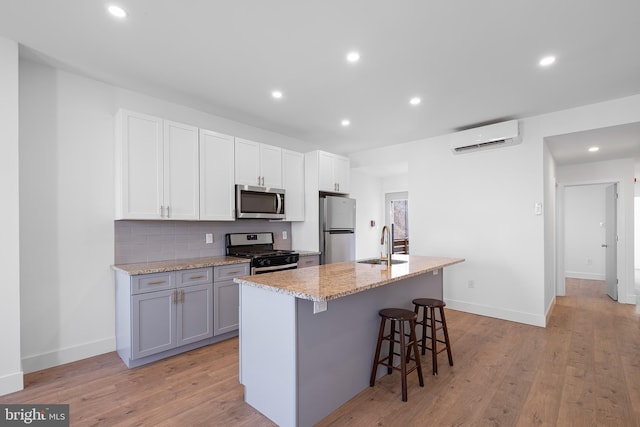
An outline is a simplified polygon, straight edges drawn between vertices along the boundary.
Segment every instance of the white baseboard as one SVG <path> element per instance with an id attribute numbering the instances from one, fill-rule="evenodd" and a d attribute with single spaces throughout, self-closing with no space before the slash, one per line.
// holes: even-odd
<path id="1" fill-rule="evenodd" d="M 566 271 L 565 273 L 565 277 L 572 278 L 590 280 L 605 280 L 605 275 L 603 274 L 580 272 Z"/>
<path id="2" fill-rule="evenodd" d="M 468 302 L 445 299 L 447 307 L 452 309 L 485 316 L 532 325 L 534 326 L 545 327 L 546 321 L 545 315 L 541 314 L 536 314 L 521 312 L 476 304 L 468 303 Z"/>
<path id="3" fill-rule="evenodd" d="M 24 388 L 23 377 L 23 371 L 18 372 L 7 375 L 0 377 L 0 396 L 19 391 Z"/>
<path id="4" fill-rule="evenodd" d="M 547 309 L 545 317 L 545 328 L 548 323 L 556 303 L 556 296 L 554 296 L 552 300 Z"/>
<path id="5" fill-rule="evenodd" d="M 94 341 L 74 346 L 58 349 L 50 352 L 24 357 L 22 359 L 22 366 L 25 373 L 33 372 L 91 357 L 116 350 L 116 341 L 114 337 Z"/>

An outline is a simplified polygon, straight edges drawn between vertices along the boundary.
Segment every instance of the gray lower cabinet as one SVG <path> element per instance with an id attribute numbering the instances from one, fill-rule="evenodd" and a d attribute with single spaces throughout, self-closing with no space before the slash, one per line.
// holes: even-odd
<path id="1" fill-rule="evenodd" d="M 298 268 L 302 268 L 319 265 L 319 255 L 305 255 L 299 257 L 298 266 Z"/>
<path id="2" fill-rule="evenodd" d="M 136 276 L 132 277 L 132 359 L 137 359 L 212 337 L 213 331 L 212 313 L 213 309 L 213 284 L 211 268 L 204 268 Z M 164 287 L 170 287 L 165 290 L 155 290 Z"/>
<path id="3" fill-rule="evenodd" d="M 136 359 L 174 348 L 176 344 L 176 316 L 175 289 L 146 293 L 132 296 L 132 359 Z"/>
<path id="4" fill-rule="evenodd" d="M 236 264 L 226 266 L 214 267 L 214 281 L 213 286 L 214 298 L 214 313 L 213 332 L 215 336 L 238 330 L 239 326 L 239 288 L 238 284 L 233 282 L 233 278 L 249 275 L 250 271 L 248 264 Z"/>
<path id="5" fill-rule="evenodd" d="M 177 306 L 177 321 L 176 325 L 177 335 L 177 345 L 180 346 L 199 341 L 213 336 L 213 324 L 212 320 L 213 304 L 213 283 L 199 285 L 195 285 L 177 289 L 179 293 L 178 298 L 180 302 Z"/>
<path id="6" fill-rule="evenodd" d="M 213 267 L 129 276 L 121 271 L 116 274 L 116 344 L 118 353 L 128 367 L 138 366 L 213 342 Z M 230 338 L 231 334 L 217 340 Z"/>

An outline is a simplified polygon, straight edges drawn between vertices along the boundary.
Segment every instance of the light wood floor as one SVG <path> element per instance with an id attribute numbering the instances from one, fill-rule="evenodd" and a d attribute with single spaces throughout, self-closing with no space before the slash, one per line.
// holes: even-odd
<path id="1" fill-rule="evenodd" d="M 425 375 L 425 388 L 420 388 L 414 375 L 410 376 L 408 402 L 401 402 L 399 373 L 395 373 L 380 380 L 374 388 L 368 388 L 323 420 L 319 426 L 446 426 L 450 425 L 495 426 L 640 426 L 640 317 L 634 306 L 614 303 L 605 295 L 602 281 L 568 280 L 566 297 L 559 297 L 546 329 L 448 310 L 447 314 L 455 366 L 448 367 L 445 353 L 440 353 L 439 376 Z M 238 340 L 234 339 L 129 371 L 114 352 L 35 373 L 25 375 L 25 391 L 0 397 L 0 403 L 70 403 L 71 426 L 118 425 L 163 426 L 274 426 L 271 422 L 243 402 L 242 388 L 238 383 Z M 422 358 L 426 373 L 430 373 L 430 359 L 428 354 Z"/>

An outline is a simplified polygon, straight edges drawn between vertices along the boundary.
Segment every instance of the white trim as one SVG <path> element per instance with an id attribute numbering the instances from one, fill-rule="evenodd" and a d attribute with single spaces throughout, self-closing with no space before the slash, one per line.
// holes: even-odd
<path id="1" fill-rule="evenodd" d="M 447 308 L 490 317 L 527 324 L 541 327 L 545 327 L 546 321 L 545 315 L 539 314 L 521 312 L 495 307 L 447 299 L 445 299 Z"/>
<path id="2" fill-rule="evenodd" d="M 606 277 L 602 274 L 584 272 L 580 272 L 566 271 L 565 273 L 565 277 L 568 278 L 572 278 L 590 280 L 602 280 L 602 281 L 606 280 Z"/>
<path id="3" fill-rule="evenodd" d="M 114 335 L 113 337 L 64 348 L 58 349 L 54 351 L 28 356 L 22 358 L 22 366 L 25 373 L 33 372 L 95 356 L 116 350 L 116 340 Z"/>
<path id="4" fill-rule="evenodd" d="M 554 296 L 545 314 L 545 327 L 549 322 L 552 312 L 555 307 L 556 301 L 556 296 Z"/>
<path id="5" fill-rule="evenodd" d="M 556 296 L 566 296 L 566 286 L 564 273 L 565 265 L 565 259 L 564 255 L 565 247 L 565 187 L 556 181 L 556 247 Z"/>
<path id="6" fill-rule="evenodd" d="M 635 294 L 629 294 L 630 289 L 629 282 L 633 279 L 628 277 L 627 271 L 627 266 L 628 244 L 634 245 L 634 241 L 633 224 L 627 224 L 625 220 L 624 210 L 620 205 L 620 200 L 619 198 L 617 210 L 617 233 L 621 240 L 618 244 L 617 259 L 617 273 L 619 281 L 618 286 L 618 302 L 628 304 L 636 304 L 637 299 Z M 603 184 L 616 184 L 619 195 L 624 191 L 620 178 L 605 177 L 607 178 L 570 181 L 557 181 L 557 191 L 560 191 L 558 199 L 558 212 L 563 217 L 558 217 L 556 223 L 558 240 L 557 243 L 557 253 L 558 261 L 556 267 L 558 284 L 557 295 L 560 296 L 564 295 L 564 282 L 560 278 L 564 269 L 564 260 L 565 256 L 564 251 L 564 211 L 565 203 L 564 192 L 566 187 L 586 185 Z M 621 250 L 620 243 L 625 244 L 625 250 Z M 635 287 L 631 285 L 631 291 L 635 292 Z M 625 203 L 633 203 L 633 200 L 629 201 L 624 200 Z"/>
<path id="7" fill-rule="evenodd" d="M 24 386 L 23 379 L 23 371 L 18 372 L 14 373 L 0 377 L 0 396 L 19 391 L 23 390 Z"/>

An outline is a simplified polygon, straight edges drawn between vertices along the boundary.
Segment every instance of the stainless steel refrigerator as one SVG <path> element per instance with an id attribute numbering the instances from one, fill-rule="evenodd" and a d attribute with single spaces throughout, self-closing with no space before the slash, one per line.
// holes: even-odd
<path id="1" fill-rule="evenodd" d="M 355 229 L 356 207 L 356 200 L 351 198 L 335 196 L 320 197 L 320 264 L 327 264 L 345 261 L 355 261 Z"/>

